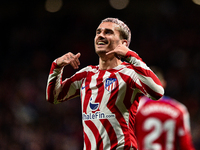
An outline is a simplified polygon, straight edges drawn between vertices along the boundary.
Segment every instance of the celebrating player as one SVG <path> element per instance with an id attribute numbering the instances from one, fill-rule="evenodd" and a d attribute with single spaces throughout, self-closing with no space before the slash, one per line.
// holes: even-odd
<path id="1" fill-rule="evenodd" d="M 94 39 L 95 50 L 99 57 L 99 65 L 95 66 L 88 66 L 76 72 L 72 77 L 62 80 L 62 74 L 64 66 L 71 65 L 74 69 L 78 69 L 80 64 L 79 59 L 81 53 L 74 54 L 69 52 L 55 60 L 52 64 L 48 80 L 46 95 L 47 101 L 56 104 L 63 102 L 78 96 L 81 96 L 82 116 L 82 120 L 84 136 L 84 150 L 121 150 L 123 149 L 128 150 L 132 149 L 137 150 L 137 144 L 134 129 L 135 117 L 139 99 L 142 93 L 152 99 L 156 100 L 163 96 L 164 90 L 159 79 L 157 77 L 145 63 L 141 59 L 136 52 L 132 51 L 128 48 L 131 38 L 131 34 L 130 30 L 126 24 L 117 18 L 106 18 L 101 22 L 96 31 L 96 35 Z M 121 57 L 125 58 L 127 62 L 122 62 Z"/>
<path id="2" fill-rule="evenodd" d="M 169 97 L 163 96 L 159 101 L 153 101 L 148 98 L 144 96 L 140 99 L 138 111 L 136 115 L 136 122 L 135 126 L 136 130 L 136 136 L 138 140 L 138 146 L 139 146 L 138 150 L 179 150 L 177 149 L 184 150 L 195 150 L 192 143 L 190 131 L 189 114 L 186 107 L 179 102 Z M 160 80 L 164 88 L 166 86 L 166 82 L 162 73 L 159 68 L 152 67 L 151 69 L 156 73 Z"/>

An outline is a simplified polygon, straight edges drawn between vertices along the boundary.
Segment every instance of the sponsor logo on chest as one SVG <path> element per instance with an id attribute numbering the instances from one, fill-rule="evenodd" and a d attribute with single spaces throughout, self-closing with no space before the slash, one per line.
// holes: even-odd
<path id="1" fill-rule="evenodd" d="M 87 113 L 83 113 L 82 118 L 84 120 L 89 120 L 104 119 L 110 119 L 115 118 L 115 114 L 107 114 L 103 112 L 99 111 L 97 111 L 99 107 L 99 103 L 95 103 L 92 99 L 91 97 L 88 105 L 90 109 L 91 110 L 93 111 L 86 114 Z"/>

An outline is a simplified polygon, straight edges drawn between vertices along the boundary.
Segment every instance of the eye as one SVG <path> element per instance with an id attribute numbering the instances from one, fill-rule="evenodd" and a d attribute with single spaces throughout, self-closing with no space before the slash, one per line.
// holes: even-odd
<path id="1" fill-rule="evenodd" d="M 113 31 L 111 30 L 107 30 L 106 29 L 105 34 L 113 34 Z"/>
<path id="2" fill-rule="evenodd" d="M 96 34 L 100 34 L 101 32 L 101 30 L 96 30 Z"/>

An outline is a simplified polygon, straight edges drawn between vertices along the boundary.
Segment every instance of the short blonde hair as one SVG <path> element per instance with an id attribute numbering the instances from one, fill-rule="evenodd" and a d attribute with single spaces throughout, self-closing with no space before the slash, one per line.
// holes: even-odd
<path id="1" fill-rule="evenodd" d="M 120 38 L 122 39 L 126 39 L 127 40 L 127 44 L 129 47 L 131 40 L 131 32 L 128 26 L 122 21 L 116 18 L 105 18 L 105 19 L 101 21 L 103 22 L 111 22 L 116 24 L 119 25 L 120 29 L 119 30 L 120 34 Z"/>

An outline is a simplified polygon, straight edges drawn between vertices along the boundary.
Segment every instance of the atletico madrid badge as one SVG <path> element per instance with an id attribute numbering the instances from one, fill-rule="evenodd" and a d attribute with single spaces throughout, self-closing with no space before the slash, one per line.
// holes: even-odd
<path id="1" fill-rule="evenodd" d="M 117 79 L 115 78 L 108 78 L 107 80 L 106 78 L 105 85 L 105 89 L 110 92 L 116 88 L 117 86 Z"/>

